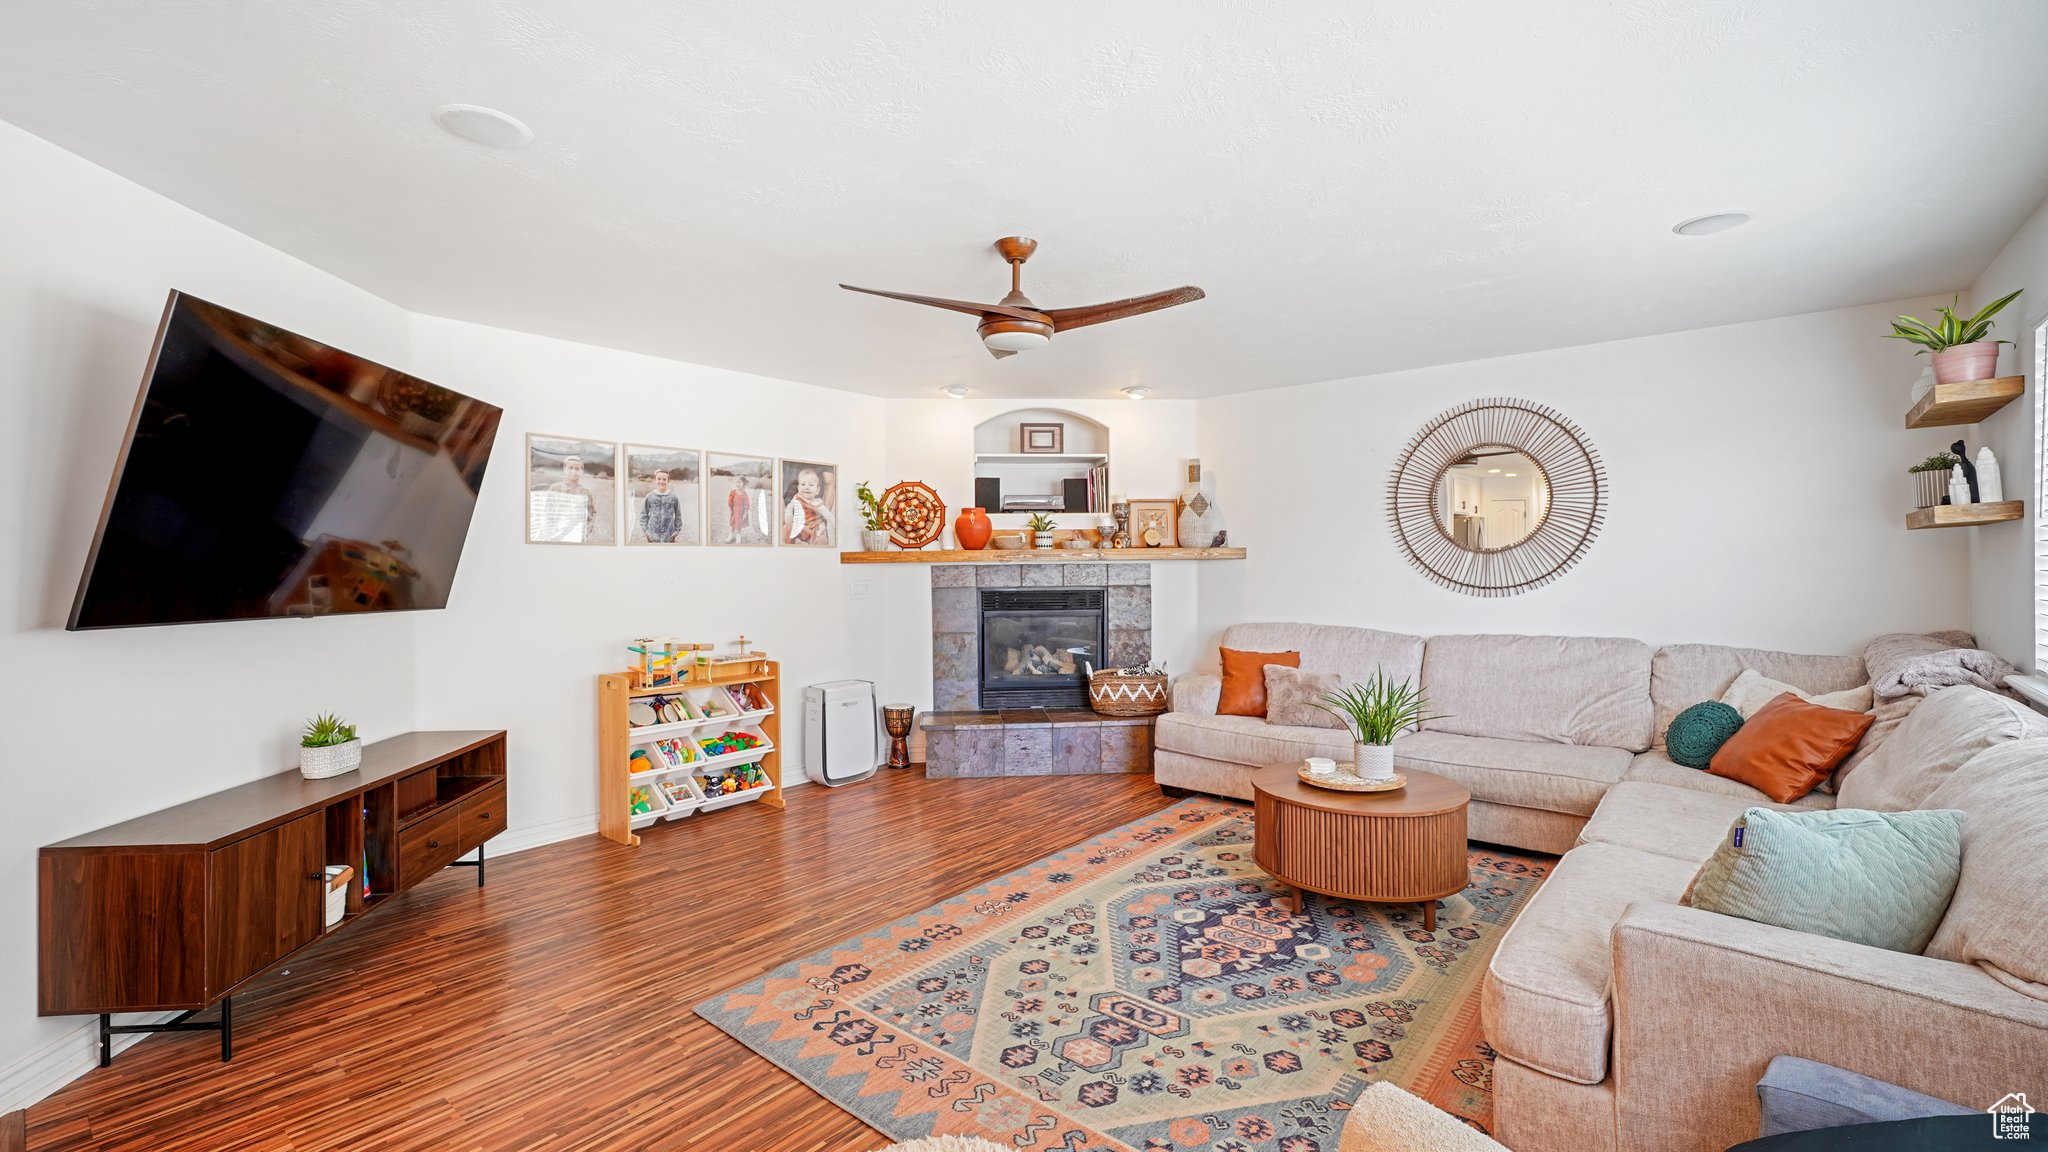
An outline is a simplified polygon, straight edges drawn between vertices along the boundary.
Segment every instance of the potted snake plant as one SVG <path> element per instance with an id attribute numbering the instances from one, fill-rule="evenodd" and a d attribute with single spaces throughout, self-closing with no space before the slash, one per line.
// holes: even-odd
<path id="1" fill-rule="evenodd" d="M 323 779 L 355 770 L 361 762 L 362 746 L 355 725 L 343 721 L 331 714 L 323 714 L 308 721 L 301 740 L 300 765 L 302 776 L 308 779 Z"/>
<path id="2" fill-rule="evenodd" d="M 1405 679 L 1396 681 L 1378 670 L 1367 680 L 1323 696 L 1316 705 L 1344 720 L 1354 738 L 1354 771 L 1362 780 L 1385 781 L 1394 777 L 1392 743 L 1397 736 L 1426 721 L 1442 718 L 1427 711 L 1428 704 L 1422 692 Z"/>
<path id="3" fill-rule="evenodd" d="M 1027 528 L 1033 533 L 1035 549 L 1051 549 L 1054 545 L 1055 522 L 1044 513 L 1034 513 L 1027 522 Z"/>
<path id="4" fill-rule="evenodd" d="M 1953 309 L 1960 299 L 1955 296 L 1952 305 L 1938 309 L 1938 322 L 1930 324 L 1910 315 L 1901 315 L 1892 322 L 1893 331 L 1885 336 L 1917 344 L 1930 355 L 1936 384 L 1946 384 L 1988 379 L 1996 375 L 1999 344 L 2011 342 L 1987 339 L 1995 315 L 2024 291 L 2015 291 L 1989 303 L 1968 319 L 1959 318 Z"/>
<path id="5" fill-rule="evenodd" d="M 856 496 L 860 509 L 863 522 L 861 537 L 863 551 L 872 552 L 888 551 L 890 536 L 884 525 L 884 514 L 879 498 L 875 496 L 867 482 L 861 482 L 856 489 Z"/>

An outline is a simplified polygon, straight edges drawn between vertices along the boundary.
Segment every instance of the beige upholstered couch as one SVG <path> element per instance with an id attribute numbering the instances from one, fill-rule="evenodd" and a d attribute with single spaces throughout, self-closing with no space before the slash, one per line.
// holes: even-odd
<path id="1" fill-rule="evenodd" d="M 1301 653 L 1302 667 L 1361 679 L 1376 670 L 1420 679 L 1435 709 L 1454 714 L 1396 742 L 1396 763 L 1451 775 L 1472 790 L 1471 837 L 1564 856 L 1497 947 L 1482 994 L 1488 1040 L 1495 1048 L 1496 1135 L 1515 1152 L 1722 1149 L 1758 1134 L 1754 1085 L 1775 1054 L 1809 1057 L 1956 1102 L 1990 1104 L 2013 1090 L 2048 1098 L 2048 723 L 2018 704 L 1972 687 L 1939 690 L 1842 781 L 1842 806 L 1886 810 L 1946 806 L 1967 812 L 1964 879 L 1927 954 L 1907 955 L 1706 913 L 1677 904 L 1691 878 L 1746 807 L 1775 805 L 1747 786 L 1674 764 L 1661 751 L 1662 730 L 1683 707 L 1718 696 L 1744 668 L 1819 694 L 1863 684 L 1862 660 L 1701 645 L 1650 648 L 1632 640 L 1544 637 L 1418 637 L 1332 626 L 1251 624 L 1226 631 L 1225 647 Z M 1215 717 L 1216 678 L 1184 675 L 1156 729 L 1155 773 L 1161 785 L 1246 798 L 1253 768 L 1349 751 L 1343 730 L 1280 728 L 1253 718 Z M 1833 807 L 1837 797 L 1815 792 L 1786 808 Z"/>

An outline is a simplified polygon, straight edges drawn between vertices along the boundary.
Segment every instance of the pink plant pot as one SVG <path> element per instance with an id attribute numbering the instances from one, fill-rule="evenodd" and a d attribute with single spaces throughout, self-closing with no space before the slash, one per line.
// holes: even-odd
<path id="1" fill-rule="evenodd" d="M 1931 353 L 1932 365 L 1936 382 L 1941 385 L 1993 378 L 1996 374 L 1999 345 L 1994 341 L 1979 341 L 1955 346 L 1945 350 Z"/>

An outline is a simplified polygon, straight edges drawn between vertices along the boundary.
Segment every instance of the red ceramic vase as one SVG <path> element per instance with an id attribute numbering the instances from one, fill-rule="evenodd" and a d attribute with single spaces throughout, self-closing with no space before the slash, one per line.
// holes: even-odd
<path id="1" fill-rule="evenodd" d="M 993 526 L 984 509 L 979 507 L 967 507 L 961 511 L 954 524 L 956 539 L 960 548 L 967 550 L 983 550 L 992 536 Z"/>

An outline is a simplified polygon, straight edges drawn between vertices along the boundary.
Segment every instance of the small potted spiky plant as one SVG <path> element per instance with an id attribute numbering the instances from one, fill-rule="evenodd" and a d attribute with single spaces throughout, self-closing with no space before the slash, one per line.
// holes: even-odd
<path id="1" fill-rule="evenodd" d="M 308 779 L 323 779 L 355 770 L 361 762 L 362 746 L 355 725 L 343 721 L 331 714 L 323 714 L 308 721 L 301 740 L 300 767 L 302 775 Z"/>
<path id="2" fill-rule="evenodd" d="M 1392 743 L 1398 735 L 1426 721 L 1442 717 L 1427 712 L 1427 702 L 1422 692 L 1404 679 L 1397 682 L 1377 669 L 1371 678 L 1322 697 L 1317 706 L 1343 719 L 1354 737 L 1354 771 L 1362 780 L 1387 781 L 1394 776 Z"/>
<path id="3" fill-rule="evenodd" d="M 861 482 L 856 489 L 856 497 L 860 507 L 863 524 L 861 539 L 863 550 L 869 552 L 887 551 L 890 543 L 890 536 L 885 528 L 883 511 L 879 498 L 875 496 L 867 482 Z"/>
<path id="4" fill-rule="evenodd" d="M 1027 528 L 1034 534 L 1034 548 L 1049 549 L 1053 547 L 1056 524 L 1051 518 L 1043 513 L 1035 513 L 1027 522 Z"/>
<path id="5" fill-rule="evenodd" d="M 1941 505 L 1946 498 L 1948 481 L 1951 470 L 1961 459 L 1949 452 L 1940 452 L 1907 469 L 1914 485 L 1914 495 L 1917 509 Z"/>
<path id="6" fill-rule="evenodd" d="M 1938 322 L 1931 325 L 1911 315 L 1901 315 L 1891 323 L 1893 331 L 1885 336 L 1918 344 L 1930 355 L 1935 379 L 1939 385 L 1992 378 L 1996 373 L 1999 344 L 2011 342 L 1987 339 L 1995 315 L 2024 291 L 2017 290 L 1986 305 L 1968 319 L 1959 318 L 1953 309 L 1960 299 L 1956 296 L 1950 306 L 1940 308 Z"/>

